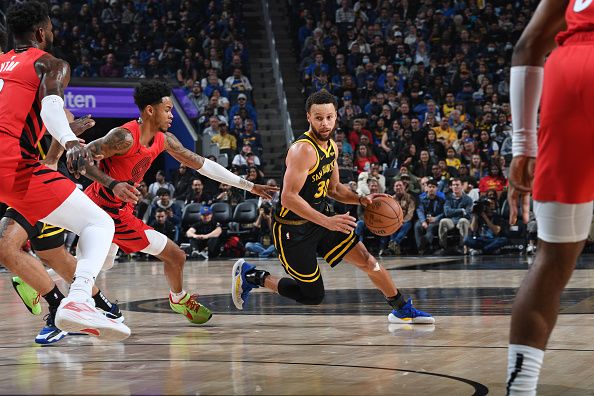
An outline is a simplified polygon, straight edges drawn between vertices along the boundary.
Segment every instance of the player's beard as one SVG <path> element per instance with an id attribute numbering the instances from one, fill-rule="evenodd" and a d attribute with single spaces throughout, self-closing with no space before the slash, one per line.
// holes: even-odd
<path id="1" fill-rule="evenodd" d="M 311 129 L 314 136 L 317 140 L 321 142 L 325 142 L 330 140 L 336 128 L 336 122 L 335 125 L 330 132 L 327 137 L 322 136 L 318 130 L 312 125 L 314 124 L 310 124 Z"/>

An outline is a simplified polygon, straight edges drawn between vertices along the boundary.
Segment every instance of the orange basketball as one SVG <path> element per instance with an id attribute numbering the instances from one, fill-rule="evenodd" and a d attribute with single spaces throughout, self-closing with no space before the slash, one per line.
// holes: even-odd
<path id="1" fill-rule="evenodd" d="M 365 209 L 364 214 L 364 221 L 367 228 L 373 233 L 380 236 L 388 236 L 394 233 L 402 226 L 403 220 L 403 211 L 399 204 L 391 197 L 380 196 L 375 198 Z"/>

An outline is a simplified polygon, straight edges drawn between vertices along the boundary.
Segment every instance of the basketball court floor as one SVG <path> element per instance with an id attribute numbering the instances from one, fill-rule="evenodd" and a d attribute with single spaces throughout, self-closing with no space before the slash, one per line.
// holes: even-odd
<path id="1" fill-rule="evenodd" d="M 382 261 L 404 294 L 412 296 L 417 307 L 436 315 L 436 325 L 389 325 L 387 321 L 388 307 L 365 275 L 344 262 L 333 270 L 321 263 L 327 293 L 324 305 L 312 307 L 302 306 L 267 292 L 254 291 L 245 312 L 235 311 L 229 295 L 232 260 L 188 261 L 185 273 L 187 289 L 200 292 L 202 301 L 213 310 L 214 316 L 205 326 L 192 325 L 167 307 L 167 288 L 161 263 L 152 261 L 122 262 L 99 277 L 98 284 L 108 297 L 119 300 L 133 335 L 123 343 L 102 342 L 87 336 L 70 336 L 51 346 L 39 347 L 32 341 L 42 325 L 42 317 L 30 315 L 13 290 L 8 273 L 0 273 L 0 394 L 234 394 L 275 395 L 287 394 L 348 395 L 504 395 L 510 310 L 513 296 L 532 259 L 517 255 L 476 257 L 422 257 L 389 258 Z M 594 395 L 594 255 L 583 255 L 562 300 L 560 316 L 546 355 L 539 388 L 539 395 Z M 276 260 L 256 261 L 272 273 L 281 274 L 282 269 Z"/>

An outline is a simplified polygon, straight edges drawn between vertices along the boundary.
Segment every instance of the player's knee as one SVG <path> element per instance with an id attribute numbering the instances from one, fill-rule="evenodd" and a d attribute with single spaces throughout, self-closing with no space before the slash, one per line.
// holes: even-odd
<path id="1" fill-rule="evenodd" d="M 115 225 L 113 219 L 103 210 L 99 209 L 99 211 L 93 214 L 89 221 L 91 223 L 95 226 L 100 227 L 106 231 L 113 234 L 115 231 Z"/>
<path id="2" fill-rule="evenodd" d="M 322 290 L 314 294 L 308 296 L 304 299 L 301 302 L 305 305 L 320 305 L 323 301 L 325 296 L 325 292 L 326 291 Z"/>

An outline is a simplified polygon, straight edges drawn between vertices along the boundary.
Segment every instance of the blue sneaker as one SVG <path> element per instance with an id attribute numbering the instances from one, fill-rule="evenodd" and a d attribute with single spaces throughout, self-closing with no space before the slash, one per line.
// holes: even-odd
<path id="1" fill-rule="evenodd" d="M 99 311 L 104 314 L 107 318 L 112 319 L 119 323 L 123 323 L 124 321 L 124 317 L 121 311 L 118 306 L 117 301 L 113 303 L 111 303 L 111 307 L 110 311 L 105 311 L 101 309 L 98 308 Z"/>
<path id="2" fill-rule="evenodd" d="M 256 267 L 248 263 L 243 259 L 239 259 L 234 265 L 232 271 L 232 278 L 231 293 L 233 302 L 237 309 L 242 310 L 246 302 L 250 292 L 254 288 L 260 287 L 249 282 L 246 279 L 245 274 Z"/>
<path id="3" fill-rule="evenodd" d="M 412 306 L 412 299 L 409 298 L 405 305 L 398 310 L 394 310 L 388 315 L 388 319 L 390 323 L 401 324 L 435 324 L 435 319 L 431 315 L 422 311 L 418 310 Z"/>
<path id="4" fill-rule="evenodd" d="M 50 312 L 43 318 L 46 320 L 46 324 L 35 338 L 35 342 L 38 344 L 45 345 L 54 343 L 59 341 L 65 337 L 68 333 L 61 330 L 56 327 L 54 321 L 57 308 L 50 308 Z"/>

